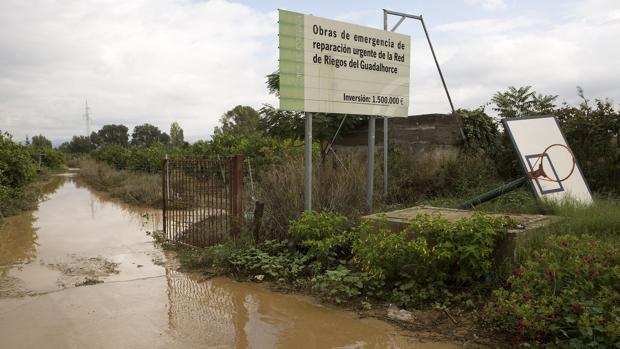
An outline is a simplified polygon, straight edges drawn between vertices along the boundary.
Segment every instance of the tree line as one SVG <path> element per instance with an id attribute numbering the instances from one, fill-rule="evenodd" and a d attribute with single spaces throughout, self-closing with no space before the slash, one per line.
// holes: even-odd
<path id="1" fill-rule="evenodd" d="M 181 146 L 185 145 L 183 130 L 176 121 L 170 126 L 170 134 L 163 132 L 156 126 L 146 123 L 141 125 L 135 126 L 130 139 L 129 130 L 127 126 L 120 124 L 111 124 L 105 125 L 97 131 L 90 134 L 90 136 L 73 136 L 71 141 L 62 143 L 59 147 L 59 150 L 70 153 L 87 153 L 106 145 L 118 145 L 124 147 L 132 146 L 143 147 L 148 147 L 157 144 L 176 146 Z M 41 135 L 39 137 L 51 147 L 51 142 Z M 33 137 L 33 142 L 35 141 L 35 137 Z"/>

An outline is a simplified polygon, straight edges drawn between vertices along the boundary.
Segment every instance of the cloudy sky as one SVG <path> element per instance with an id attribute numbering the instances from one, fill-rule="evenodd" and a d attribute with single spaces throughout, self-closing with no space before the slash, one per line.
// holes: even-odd
<path id="1" fill-rule="evenodd" d="M 620 103 L 620 0 L 541 1 L 529 0 L 310 1 L 186 0 L 0 0 L 0 130 L 12 133 L 18 141 L 41 132 L 58 143 L 85 132 L 84 105 L 86 98 L 91 108 L 93 130 L 110 123 L 122 123 L 130 127 L 149 122 L 168 132 L 170 122 L 179 121 L 189 140 L 208 138 L 224 112 L 239 104 L 259 107 L 265 103 L 278 104 L 265 90 L 265 75 L 277 69 L 277 9 L 281 8 L 381 28 L 383 8 L 424 16 L 456 107 L 473 108 L 487 103 L 494 92 L 509 86 L 532 85 L 539 92 L 559 95 L 562 101 L 577 103 L 575 87 L 582 86 L 589 98 L 609 98 Z M 412 36 L 412 73 L 410 113 L 447 112 L 449 108 L 419 23 L 406 20 L 398 31 Z"/>

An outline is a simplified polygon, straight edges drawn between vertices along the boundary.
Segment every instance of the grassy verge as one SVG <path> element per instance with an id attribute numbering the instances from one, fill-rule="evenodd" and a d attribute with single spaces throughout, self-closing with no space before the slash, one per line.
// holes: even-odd
<path id="1" fill-rule="evenodd" d="M 137 205 L 153 207 L 160 207 L 162 203 L 161 180 L 161 176 L 154 174 L 124 170 L 117 170 L 105 164 L 88 159 L 80 161 L 79 165 L 80 169 L 78 177 L 97 190 L 105 192 L 116 198 L 128 203 Z"/>
<path id="2" fill-rule="evenodd" d="M 58 186 L 62 179 L 56 176 L 51 175 L 55 172 L 44 167 L 32 181 L 23 187 L 12 191 L 5 200 L 0 201 L 0 219 L 10 216 L 18 214 L 22 212 L 36 209 L 38 204 L 45 196 L 47 194 L 54 191 Z"/>

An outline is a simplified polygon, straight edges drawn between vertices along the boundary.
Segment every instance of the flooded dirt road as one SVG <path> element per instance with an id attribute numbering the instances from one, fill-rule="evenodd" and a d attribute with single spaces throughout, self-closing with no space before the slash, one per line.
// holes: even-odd
<path id="1" fill-rule="evenodd" d="M 276 293 L 254 284 L 240 283 L 224 278 L 205 280 L 199 275 L 178 272 L 173 266 L 175 261 L 154 245 L 145 232 L 161 228 L 158 211 L 134 208 L 111 201 L 81 185 L 71 175 L 57 176 L 49 185 L 49 196 L 37 210 L 4 220 L 0 229 L 0 347 L 5 348 L 457 348 L 457 344 L 420 342 L 389 324 L 375 319 L 359 319 L 354 313 L 319 305 L 310 298 Z"/>

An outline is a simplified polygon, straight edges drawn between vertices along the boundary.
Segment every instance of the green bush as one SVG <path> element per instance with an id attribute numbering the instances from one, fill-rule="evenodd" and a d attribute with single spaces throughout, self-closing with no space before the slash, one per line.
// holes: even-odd
<path id="1" fill-rule="evenodd" d="M 351 258 L 351 249 L 357 233 L 348 231 L 319 240 L 305 240 L 301 242 L 302 251 L 313 261 L 312 268 L 313 273 L 319 273 L 330 267 L 333 267 L 345 262 Z"/>
<path id="2" fill-rule="evenodd" d="M 542 247 L 520 266 L 508 280 L 506 286 L 494 291 L 494 298 L 485 306 L 485 314 L 488 321 L 526 340 L 546 343 L 560 347 L 620 347 L 620 255 L 617 244 L 608 244 L 586 236 L 579 237 L 564 235 L 549 238 Z"/>
<path id="3" fill-rule="evenodd" d="M 249 246 L 232 252 L 228 258 L 228 262 L 236 272 L 246 275 L 250 275 L 266 277 L 277 280 L 282 279 L 293 280 L 302 273 L 305 269 L 307 257 L 296 251 L 292 251 L 288 249 L 288 241 L 285 240 L 281 241 L 269 240 L 261 244 L 253 246 Z"/>
<path id="4" fill-rule="evenodd" d="M 50 169 L 57 169 L 61 168 L 64 162 L 64 158 L 62 153 L 49 147 L 43 147 L 30 146 L 28 149 L 33 160 L 36 164 L 40 164 L 42 167 L 46 167 Z"/>
<path id="5" fill-rule="evenodd" d="M 368 273 L 352 271 L 342 265 L 333 270 L 328 270 L 323 274 L 318 275 L 312 278 L 313 288 L 334 302 L 339 303 L 364 294 L 368 294 L 380 289 L 383 283 L 371 277 Z"/>
<path id="6" fill-rule="evenodd" d="M 27 147 L 14 142 L 10 134 L 0 132 L 0 186 L 4 186 L 10 189 L 15 189 L 23 186 L 33 179 L 36 173 L 36 167 L 34 162 Z"/>
<path id="7" fill-rule="evenodd" d="M 119 169 L 126 169 L 129 161 L 130 156 L 130 152 L 128 148 L 122 146 L 117 144 L 105 144 L 98 149 L 93 153 L 93 157 L 97 160 L 105 163 L 114 168 Z"/>
<path id="8" fill-rule="evenodd" d="M 595 100 L 593 104 L 586 101 L 581 90 L 580 95 L 585 100 L 578 107 L 572 107 L 565 105 L 554 112 L 569 143 L 592 189 L 599 192 L 610 192 L 616 195 L 620 194 L 620 149 L 618 145 L 618 137 L 620 126 L 620 113 L 614 110 L 612 100 Z"/>
<path id="9" fill-rule="evenodd" d="M 462 285 L 469 284 L 483 277 L 487 272 L 491 270 L 493 254 L 497 243 L 503 237 L 507 227 L 515 223 L 507 217 L 496 217 L 475 213 L 472 217 L 452 222 L 442 217 L 426 215 L 419 216 L 411 222 L 406 232 L 413 236 L 417 235 L 425 239 L 430 247 L 429 252 L 430 262 L 429 267 L 435 269 L 435 275 L 450 284 Z"/>
<path id="10" fill-rule="evenodd" d="M 327 212 L 304 212 L 298 219 L 291 221 L 289 228 L 289 233 L 293 239 L 298 241 L 311 240 L 320 240 L 337 235 L 341 234 L 351 228 L 351 224 L 347 218 L 341 215 Z"/>
<path id="11" fill-rule="evenodd" d="M 408 228 L 400 233 L 393 233 L 385 229 L 365 234 L 353 244 L 354 261 L 360 265 L 363 271 L 368 272 L 371 276 L 382 279 L 395 287 L 394 292 L 395 301 L 404 305 L 412 305 L 422 301 L 437 299 L 448 294 L 447 290 L 451 287 L 460 287 L 473 284 L 487 275 L 492 269 L 493 254 L 497 243 L 502 237 L 506 229 L 513 222 L 503 217 L 497 218 L 476 213 L 472 218 L 452 222 L 439 216 L 421 215 L 412 220 Z"/>
<path id="12" fill-rule="evenodd" d="M 391 282 L 394 282 L 400 279 L 403 266 L 412 265 L 417 265 L 421 258 L 428 253 L 428 249 L 423 239 L 416 239 L 412 240 L 407 232 L 403 231 L 399 233 L 395 233 L 387 229 L 380 229 L 375 231 L 368 223 L 364 223 L 361 228 L 360 238 L 354 242 L 353 247 L 354 261 L 360 266 L 363 271 L 368 272 L 371 276 Z"/>
<path id="13" fill-rule="evenodd" d="M 466 140 L 465 148 L 470 151 L 477 152 L 481 151 L 491 155 L 497 147 L 498 140 L 500 134 L 498 124 L 496 120 L 485 113 L 483 108 L 471 110 L 458 109 L 457 113 L 461 117 L 463 124 L 463 130 Z"/>
<path id="14" fill-rule="evenodd" d="M 129 157 L 127 161 L 127 168 L 134 171 L 138 171 L 150 173 L 159 173 L 162 168 L 162 162 L 167 154 L 171 155 L 172 149 L 162 144 L 157 143 L 148 147 L 135 147 L 131 148 Z"/>
<path id="15" fill-rule="evenodd" d="M 337 266 L 339 262 L 348 260 L 351 256 L 351 246 L 356 235 L 352 229 L 352 224 L 346 217 L 332 213 L 311 211 L 313 212 L 305 212 L 297 219 L 291 221 L 289 228 L 289 233 L 292 238 L 296 240 L 304 253 L 314 262 L 313 267 L 313 272 L 317 273 L 321 272 L 330 267 Z"/>

